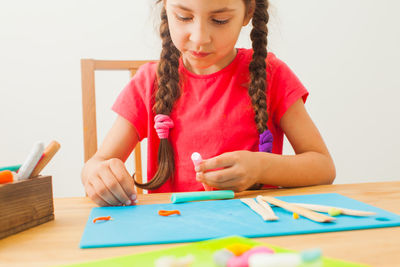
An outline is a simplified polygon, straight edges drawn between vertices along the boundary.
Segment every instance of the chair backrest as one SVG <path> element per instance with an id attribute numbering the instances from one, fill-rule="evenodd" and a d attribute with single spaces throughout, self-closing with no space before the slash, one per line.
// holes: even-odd
<path id="1" fill-rule="evenodd" d="M 96 114 L 95 91 L 95 70 L 122 70 L 129 71 L 132 78 L 140 66 L 151 61 L 123 61 L 105 60 L 81 59 L 82 98 L 83 123 L 84 145 L 84 160 L 85 162 L 93 156 L 97 150 L 97 133 Z M 143 183 L 141 160 L 141 148 L 139 142 L 134 149 L 135 157 L 135 177 L 138 182 Z M 138 194 L 143 193 L 143 189 L 136 188 Z"/>

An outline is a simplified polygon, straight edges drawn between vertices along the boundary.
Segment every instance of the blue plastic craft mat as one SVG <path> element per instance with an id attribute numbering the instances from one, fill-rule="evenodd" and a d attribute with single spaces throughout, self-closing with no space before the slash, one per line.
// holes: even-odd
<path id="1" fill-rule="evenodd" d="M 318 223 L 302 217 L 296 220 L 292 218 L 292 213 L 281 208 L 273 206 L 273 210 L 280 219 L 276 221 L 263 221 L 261 217 L 238 199 L 194 202 L 144 205 L 117 207 L 103 207 L 93 208 L 87 222 L 80 244 L 80 248 L 106 247 L 170 243 L 191 242 L 236 235 L 247 237 L 261 237 L 317 233 L 386 227 L 400 226 L 400 216 L 384 210 L 336 193 L 320 194 L 290 196 L 276 197 L 282 200 L 292 202 L 326 205 L 366 211 L 372 211 L 378 214 L 367 217 L 359 217 L 343 215 L 339 215 L 334 222 L 326 223 Z M 167 210 L 180 210 L 181 216 L 175 215 L 165 217 L 157 214 L 160 209 Z M 114 220 L 93 223 L 93 219 L 100 216 L 111 216 Z"/>

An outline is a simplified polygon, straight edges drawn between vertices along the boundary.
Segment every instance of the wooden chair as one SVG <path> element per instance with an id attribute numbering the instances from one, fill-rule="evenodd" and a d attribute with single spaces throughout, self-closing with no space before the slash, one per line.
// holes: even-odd
<path id="1" fill-rule="evenodd" d="M 151 61 L 119 61 L 105 60 L 81 59 L 82 98 L 83 123 L 84 145 L 84 163 L 94 155 L 97 150 L 97 134 L 96 115 L 95 92 L 95 70 L 122 70 L 129 71 L 132 78 L 140 66 Z M 135 167 L 136 173 L 135 177 L 138 182 L 143 183 L 141 160 L 141 148 L 139 142 L 134 149 L 135 157 Z M 137 193 L 142 194 L 143 190 L 137 187 Z"/>

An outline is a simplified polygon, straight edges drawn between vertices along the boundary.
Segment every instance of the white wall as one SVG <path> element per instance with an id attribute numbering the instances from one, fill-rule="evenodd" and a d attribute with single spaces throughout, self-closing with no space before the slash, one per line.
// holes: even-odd
<path id="1" fill-rule="evenodd" d="M 154 1 L 132 1 L 76 0 L 62 1 L 36 0 L 0 1 L 0 130 L 0 166 L 22 163 L 35 141 L 42 139 L 46 144 L 55 138 L 62 144 L 61 150 L 43 173 L 53 175 L 55 197 L 84 195 L 80 180 L 80 172 L 83 160 L 83 146 L 81 108 L 80 58 L 110 59 L 156 59 L 159 54 L 159 42 L 154 23 L 158 15 L 151 9 Z M 270 38 L 269 50 L 274 52 L 292 68 L 310 91 L 307 108 L 322 133 L 335 161 L 337 169 L 336 183 L 346 183 L 395 180 L 400 178 L 398 150 L 400 152 L 400 109 L 397 103 L 400 97 L 400 80 L 399 76 L 400 48 L 400 2 L 395 0 L 373 1 L 369 0 L 331 1 L 305 0 L 301 1 L 273 0 L 271 9 Z M 102 139 L 116 116 L 110 111 L 111 104 L 128 79 L 128 73 L 104 72 L 96 77 L 97 91 L 99 139 Z M 249 46 L 246 28 L 237 46 Z M 286 143 L 284 152 L 293 153 Z"/>

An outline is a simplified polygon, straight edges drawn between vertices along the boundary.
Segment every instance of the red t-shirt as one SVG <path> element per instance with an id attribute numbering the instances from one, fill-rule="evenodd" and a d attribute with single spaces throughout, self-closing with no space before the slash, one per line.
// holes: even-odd
<path id="1" fill-rule="evenodd" d="M 169 138 L 174 151 L 176 170 L 174 176 L 158 189 L 149 192 L 168 192 L 199 191 L 204 190 L 202 184 L 196 181 L 194 167 L 190 157 L 193 152 L 199 152 L 204 159 L 210 158 L 226 152 L 241 150 L 258 151 L 259 136 L 254 119 L 254 113 L 246 86 L 249 82 L 249 72 L 248 67 L 253 53 L 252 49 L 239 49 L 236 57 L 228 66 L 217 72 L 207 75 L 199 75 L 192 73 L 185 68 L 181 59 L 179 69 L 182 83 L 181 96 L 176 102 L 170 116 L 174 123 L 174 128 L 170 129 Z M 153 177 L 157 169 L 157 158 L 159 139 L 154 128 L 154 114 L 152 110 L 152 96 L 156 87 L 156 73 L 157 63 L 149 63 L 142 66 L 130 82 L 121 92 L 112 108 L 117 113 L 131 122 L 137 131 L 140 140 L 148 138 L 148 159 L 147 177 Z M 292 104 L 302 96 L 304 102 L 309 94 L 296 76 L 285 63 L 280 60 L 272 53 L 268 53 L 267 60 L 267 110 L 269 117 L 267 125 L 273 135 L 273 144 L 272 153 L 282 154 L 283 138 L 283 132 L 279 125 L 281 117 Z"/>

